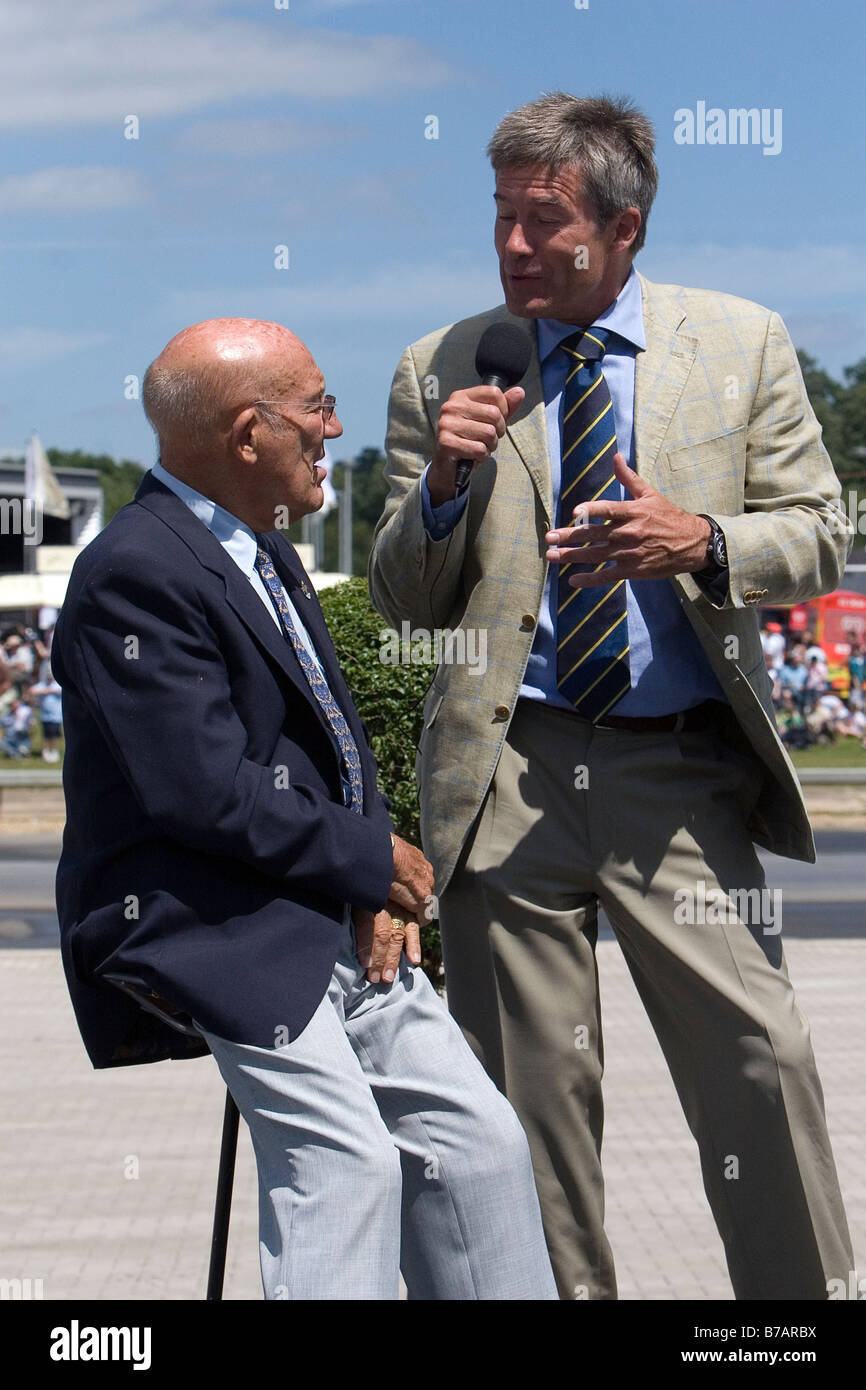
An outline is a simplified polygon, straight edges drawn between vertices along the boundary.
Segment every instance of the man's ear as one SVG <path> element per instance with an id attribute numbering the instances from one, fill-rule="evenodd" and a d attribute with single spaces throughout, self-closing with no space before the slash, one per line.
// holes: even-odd
<path id="1" fill-rule="evenodd" d="M 642 220 L 640 212 L 636 207 L 628 207 L 620 212 L 612 221 L 614 234 L 611 249 L 616 250 L 627 250 L 631 248 L 640 228 Z"/>
<path id="2" fill-rule="evenodd" d="M 233 454 L 242 462 L 246 464 L 254 464 L 257 460 L 257 434 L 259 425 L 257 413 L 254 407 L 247 407 L 238 414 L 233 422 L 231 430 L 231 446 Z"/>

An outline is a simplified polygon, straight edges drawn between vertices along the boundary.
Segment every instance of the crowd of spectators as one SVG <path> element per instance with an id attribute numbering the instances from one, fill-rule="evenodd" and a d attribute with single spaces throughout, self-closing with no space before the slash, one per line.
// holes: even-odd
<path id="1" fill-rule="evenodd" d="M 20 624 L 9 625 L 0 631 L 0 751 L 7 759 L 24 759 L 32 756 L 36 730 L 41 734 L 42 759 L 48 763 L 59 763 L 62 732 L 61 690 L 51 671 L 50 656 L 54 612 L 40 613 L 40 620 L 45 619 L 45 625 L 35 630 Z"/>
<path id="2" fill-rule="evenodd" d="M 841 737 L 855 737 L 866 749 L 866 689 L 864 685 L 866 645 L 853 641 L 848 662 L 847 699 L 831 687 L 826 655 L 811 631 L 785 634 L 780 623 L 768 621 L 762 629 L 761 638 L 767 668 L 773 682 L 772 696 L 782 740 L 794 747 L 807 747 L 817 742 L 830 743 Z M 11 759 L 30 758 L 37 721 L 41 730 L 42 759 L 48 763 L 59 762 L 62 733 L 61 690 L 51 671 L 50 652 L 55 611 L 41 612 L 39 631 L 15 623 L 0 631 L 0 753 Z"/>
<path id="3" fill-rule="evenodd" d="M 826 655 L 811 631 L 785 634 L 779 622 L 769 622 L 762 629 L 761 638 L 767 668 L 773 682 L 772 698 L 782 739 L 792 747 L 805 748 L 817 743 L 828 744 L 845 737 L 855 738 L 866 749 L 866 711 L 864 697 L 864 665 L 866 661 L 866 647 L 858 641 L 852 641 L 848 664 L 846 699 L 831 686 Z"/>

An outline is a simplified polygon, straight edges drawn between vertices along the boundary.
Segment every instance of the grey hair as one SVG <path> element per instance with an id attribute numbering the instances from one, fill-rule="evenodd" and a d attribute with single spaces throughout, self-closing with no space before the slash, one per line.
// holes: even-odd
<path id="1" fill-rule="evenodd" d="M 263 383 L 253 378 L 247 366 L 233 368 L 222 362 L 218 368 L 208 367 L 192 371 L 161 364 L 157 360 L 147 368 L 142 387 L 142 404 L 147 419 L 160 441 L 182 437 L 186 446 L 195 449 L 208 447 L 219 427 L 220 418 L 230 406 L 228 399 L 230 392 L 237 397 L 237 408 L 254 403 Z M 284 417 L 271 406 L 255 404 L 257 412 L 276 433 L 283 433 L 289 427 Z M 265 395 L 271 392 L 266 386 Z"/>
<path id="2" fill-rule="evenodd" d="M 632 247 L 633 255 L 644 246 L 647 222 L 657 188 L 658 172 L 654 157 L 655 138 L 652 123 L 626 98 L 579 98 L 556 91 L 511 112 L 501 120 L 486 150 L 494 168 L 541 166 L 555 172 L 568 165 L 579 165 L 583 191 L 594 211 L 596 221 L 601 228 L 626 207 L 637 207 L 641 214 L 641 224 Z"/>

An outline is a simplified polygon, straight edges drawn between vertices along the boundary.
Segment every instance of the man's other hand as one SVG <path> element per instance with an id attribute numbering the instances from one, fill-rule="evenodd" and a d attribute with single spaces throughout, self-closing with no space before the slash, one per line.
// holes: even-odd
<path id="1" fill-rule="evenodd" d="M 418 965 L 421 959 L 419 922 L 408 917 L 406 910 L 391 899 L 385 908 L 375 915 L 367 909 L 355 907 L 353 911 L 358 961 L 365 968 L 368 981 L 375 984 L 380 982 L 391 983 L 395 979 L 399 965 L 401 952 L 405 949 L 411 964 Z"/>
<path id="2" fill-rule="evenodd" d="M 596 567 L 570 575 L 567 583 L 576 589 L 605 586 L 622 579 L 660 579 L 687 572 L 698 572 L 707 566 L 706 552 L 710 528 L 705 518 L 687 513 L 668 500 L 628 466 L 623 455 L 618 453 L 614 456 L 614 474 L 631 495 L 630 500 L 621 502 L 608 500 L 584 503 L 575 508 L 575 526 L 546 533 L 546 559 L 553 564 L 569 565 L 575 562 Z"/>
<path id="3" fill-rule="evenodd" d="M 397 905 L 401 916 L 424 921 L 426 907 L 430 903 L 433 891 L 433 868 L 418 848 L 396 836 L 392 836 L 393 848 L 393 879 L 389 896 Z"/>

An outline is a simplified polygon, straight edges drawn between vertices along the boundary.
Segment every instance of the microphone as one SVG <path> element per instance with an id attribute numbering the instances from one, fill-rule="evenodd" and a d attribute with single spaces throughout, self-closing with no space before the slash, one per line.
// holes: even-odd
<path id="1" fill-rule="evenodd" d="M 483 385 L 493 385 L 503 392 L 520 382 L 528 369 L 532 352 L 530 341 L 527 335 L 511 323 L 503 322 L 490 325 L 481 336 L 476 353 L 475 367 Z M 460 459 L 457 464 L 455 479 L 457 495 L 468 486 L 474 460 Z"/>

